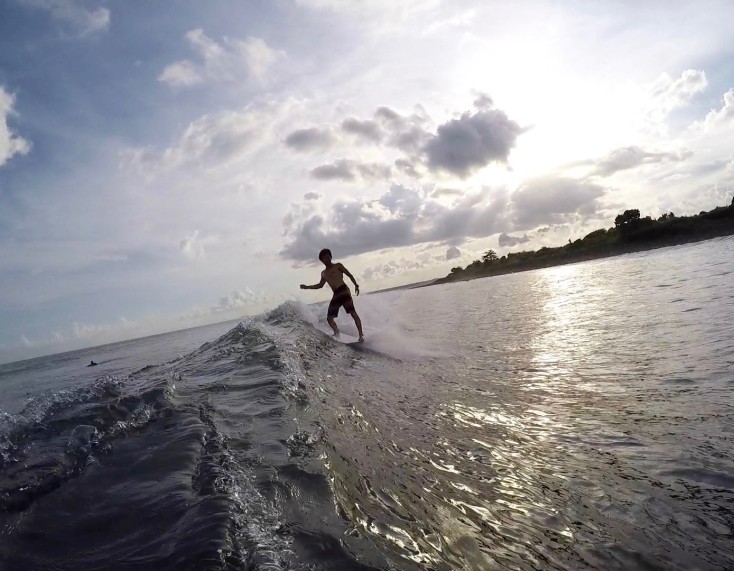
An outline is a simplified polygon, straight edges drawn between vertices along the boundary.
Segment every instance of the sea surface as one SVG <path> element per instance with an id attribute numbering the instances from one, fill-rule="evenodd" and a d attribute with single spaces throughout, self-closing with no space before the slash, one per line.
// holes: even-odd
<path id="1" fill-rule="evenodd" d="M 360 296 L 355 303 L 366 327 L 367 343 L 354 347 L 326 337 L 325 306 L 289 302 L 255 318 L 0 366 L 0 570 L 252 570 L 734 569 L 734 237 L 689 245 L 460 283 Z M 349 317 L 338 319 L 344 331 L 355 333 Z"/>

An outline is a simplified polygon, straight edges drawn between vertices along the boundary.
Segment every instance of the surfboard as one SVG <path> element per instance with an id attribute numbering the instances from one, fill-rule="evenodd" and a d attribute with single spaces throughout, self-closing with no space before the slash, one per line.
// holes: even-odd
<path id="1" fill-rule="evenodd" d="M 370 354 L 384 358 L 399 361 L 399 359 L 370 347 L 369 339 L 362 342 L 358 341 L 358 338 L 347 334 L 341 333 L 339 338 L 336 338 L 331 334 L 319 328 L 315 328 L 325 337 L 335 343 L 346 346 L 355 351 L 366 354 Z"/>
<path id="2" fill-rule="evenodd" d="M 318 330 L 324 335 L 333 341 L 342 344 L 351 346 L 354 345 L 362 345 L 365 343 L 359 341 L 358 338 L 344 333 L 341 333 L 339 337 L 335 337 L 331 334 L 321 330 Z"/>

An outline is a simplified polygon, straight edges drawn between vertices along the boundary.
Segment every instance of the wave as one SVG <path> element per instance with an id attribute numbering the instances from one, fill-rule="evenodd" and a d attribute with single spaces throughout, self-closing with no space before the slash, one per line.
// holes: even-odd
<path id="1" fill-rule="evenodd" d="M 367 569 L 357 559 L 377 560 L 358 540 L 341 541 L 347 523 L 333 511 L 333 496 L 319 447 L 324 435 L 310 411 L 314 394 L 304 362 L 349 351 L 317 331 L 307 307 L 289 302 L 271 311 L 238 325 L 222 336 L 171 362 L 140 368 L 126 375 L 98 378 L 87 386 L 50 392 L 30 399 L 18 415 L 0 413 L 0 526 L 4 532 L 0 545 L 0 561 L 4 569 L 105 569 L 109 568 L 202 569 L 283 569 L 306 563 L 314 568 Z"/>

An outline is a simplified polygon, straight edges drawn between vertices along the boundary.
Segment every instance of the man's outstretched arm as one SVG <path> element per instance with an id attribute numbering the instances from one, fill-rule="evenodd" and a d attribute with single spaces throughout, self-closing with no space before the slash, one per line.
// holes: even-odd
<path id="1" fill-rule="evenodd" d="M 355 287 L 355 294 L 359 296 L 359 286 L 357 283 L 355 279 L 352 275 L 343 265 L 344 264 L 339 263 L 339 266 L 342 272 L 350 278 L 353 283 Z"/>
<path id="2" fill-rule="evenodd" d="M 324 277 L 323 278 L 323 274 L 319 283 L 314 285 L 309 285 L 301 284 L 300 287 L 302 289 L 319 289 L 323 287 L 325 285 L 326 281 Z"/>

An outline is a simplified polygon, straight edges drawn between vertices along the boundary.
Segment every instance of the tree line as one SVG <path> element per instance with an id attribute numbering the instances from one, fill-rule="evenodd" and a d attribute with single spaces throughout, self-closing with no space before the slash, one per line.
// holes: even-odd
<path id="1" fill-rule="evenodd" d="M 594 230 L 583 237 L 559 247 L 545 247 L 532 251 L 511 252 L 500 257 L 491 249 L 486 251 L 480 260 L 475 260 L 465 267 L 458 266 L 451 269 L 450 274 L 434 283 L 470 279 L 556 265 L 701 240 L 726 235 L 734 234 L 734 198 L 731 204 L 688 216 L 677 216 L 672 212 L 666 212 L 654 220 L 649 216 L 641 217 L 639 209 L 628 209 L 616 216 L 613 227 Z"/>

